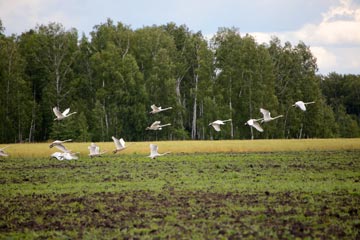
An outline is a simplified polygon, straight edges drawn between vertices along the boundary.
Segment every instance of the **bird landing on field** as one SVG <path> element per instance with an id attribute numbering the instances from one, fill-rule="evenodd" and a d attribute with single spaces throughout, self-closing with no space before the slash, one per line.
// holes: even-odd
<path id="1" fill-rule="evenodd" d="M 95 144 L 96 143 L 90 143 L 92 144 L 88 147 L 90 154 L 89 152 L 89 156 L 92 158 L 93 157 L 99 157 L 103 154 L 107 152 L 107 151 L 100 152 L 100 147 Z"/>
<path id="2" fill-rule="evenodd" d="M 59 109 L 57 108 L 59 107 L 55 107 L 54 106 L 53 111 L 56 117 L 54 120 L 54 121 L 57 120 L 59 121 L 64 119 L 74 114 L 76 114 L 76 112 L 68 113 L 70 112 L 70 108 L 68 108 L 61 113 Z"/>
<path id="3" fill-rule="evenodd" d="M 260 107 L 260 111 L 263 115 L 263 120 L 262 118 L 261 123 L 266 122 L 268 122 L 274 120 L 278 118 L 283 117 L 283 115 L 279 115 L 275 117 L 271 117 L 271 115 L 269 111 L 265 109 L 261 108 Z"/>
<path id="4" fill-rule="evenodd" d="M 294 102 L 296 103 L 292 105 L 292 106 L 300 108 L 302 111 L 306 111 L 306 105 L 315 103 L 315 101 L 309 102 L 304 103 L 303 101 L 296 101 L 298 102 Z"/>
<path id="5" fill-rule="evenodd" d="M 151 106 L 152 111 L 148 113 L 153 114 L 158 113 L 164 111 L 172 109 L 172 107 L 168 107 L 163 109 L 161 106 L 158 107 L 154 104 L 152 105 Z"/>
<path id="6" fill-rule="evenodd" d="M 219 131 L 217 132 L 221 131 L 220 126 L 225 124 L 225 122 L 233 121 L 231 120 L 233 119 L 229 119 L 227 120 L 217 120 L 213 122 L 209 123 L 209 126 L 211 126 L 216 130 L 214 131 Z"/>
<path id="7" fill-rule="evenodd" d="M 156 157 L 165 155 L 170 153 L 172 152 L 168 152 L 162 153 L 163 154 L 158 153 L 158 146 L 154 144 L 150 144 L 150 155 L 148 157 L 152 158 L 150 159 L 155 159 Z"/>
<path id="8" fill-rule="evenodd" d="M 159 121 L 154 121 L 156 122 L 152 123 L 153 124 L 145 129 L 148 130 L 162 130 L 162 128 L 166 126 L 170 126 L 171 125 L 170 123 L 162 125 L 161 126 L 161 122 Z"/>

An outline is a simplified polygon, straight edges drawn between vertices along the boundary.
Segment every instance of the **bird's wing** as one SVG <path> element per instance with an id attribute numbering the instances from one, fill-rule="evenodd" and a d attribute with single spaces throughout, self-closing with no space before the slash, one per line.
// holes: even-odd
<path id="1" fill-rule="evenodd" d="M 62 114 L 56 106 L 55 108 L 54 106 L 53 111 L 56 116 L 57 117 L 59 118 L 64 116 Z"/>
<path id="2" fill-rule="evenodd" d="M 217 131 L 219 132 L 221 129 L 220 130 L 220 125 L 215 123 L 211 125 L 213 126 L 213 128 Z"/>
<path id="3" fill-rule="evenodd" d="M 51 154 L 51 157 L 53 157 L 60 161 L 64 160 L 63 159 L 63 154 L 59 152 L 54 152 L 56 153 Z"/>
<path id="4" fill-rule="evenodd" d="M 120 145 L 123 147 L 121 148 L 125 148 L 125 140 L 124 142 L 123 138 L 120 138 L 119 143 L 120 141 Z"/>
<path id="5" fill-rule="evenodd" d="M 62 114 L 64 116 L 65 116 L 70 112 L 70 108 L 68 108 L 64 110 Z"/>
<path id="6" fill-rule="evenodd" d="M 158 146 L 154 144 L 150 144 L 150 153 L 151 151 L 150 155 L 154 155 L 158 154 Z"/>
<path id="7" fill-rule="evenodd" d="M 65 153 L 69 152 L 69 151 L 64 145 L 60 144 L 57 144 L 54 146 L 60 150 Z"/>
<path id="8" fill-rule="evenodd" d="M 252 126 L 260 132 L 263 132 L 263 130 L 259 123 L 255 121 L 254 121 Z"/>
<path id="9" fill-rule="evenodd" d="M 119 139 L 116 138 L 112 136 L 112 138 L 115 144 L 116 148 L 117 149 L 118 149 L 122 148 L 121 144 L 119 140 Z"/>
<path id="10" fill-rule="evenodd" d="M 88 147 L 89 151 L 90 151 L 90 155 L 92 155 L 96 154 L 96 148 L 99 148 L 94 144 L 90 144 L 92 145 Z"/>
<path id="11" fill-rule="evenodd" d="M 217 120 L 212 123 L 219 125 L 224 125 L 225 123 L 221 120 Z"/>
<path id="12" fill-rule="evenodd" d="M 0 156 L 4 156 L 4 157 L 8 156 L 8 154 L 1 150 L 0 152 Z"/>
<path id="13" fill-rule="evenodd" d="M 157 111 L 158 109 L 158 107 L 154 104 L 150 106 L 152 107 L 151 108 L 153 111 Z"/>
<path id="14" fill-rule="evenodd" d="M 161 124 L 161 121 L 156 121 L 149 127 L 153 128 L 151 127 L 155 127 Z"/>
<path id="15" fill-rule="evenodd" d="M 0 150 L 1 151 L 9 147 L 10 146 L 6 146 L 2 148 Z"/>
<path id="16" fill-rule="evenodd" d="M 260 111 L 263 115 L 263 118 L 266 119 L 267 119 L 271 118 L 270 113 L 268 110 L 261 108 L 260 107 Z"/>
<path id="17" fill-rule="evenodd" d="M 97 146 L 95 148 L 95 154 L 100 154 L 100 148 L 101 147 Z"/>
<path id="18" fill-rule="evenodd" d="M 299 108 L 304 111 L 306 111 L 306 107 L 304 103 L 305 102 L 300 101 L 296 103 Z"/>

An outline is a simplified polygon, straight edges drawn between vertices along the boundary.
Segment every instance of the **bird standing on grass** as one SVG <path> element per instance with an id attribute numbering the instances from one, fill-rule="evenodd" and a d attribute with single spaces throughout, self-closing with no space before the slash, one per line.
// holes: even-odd
<path id="1" fill-rule="evenodd" d="M 148 157 L 152 158 L 150 159 L 155 159 L 156 157 L 165 155 L 170 153 L 171 152 L 166 152 L 161 154 L 159 153 L 158 152 L 158 146 L 154 144 L 150 144 L 150 155 Z"/>
<path id="2" fill-rule="evenodd" d="M 306 105 L 315 103 L 315 101 L 309 102 L 304 103 L 303 101 L 296 101 L 298 102 L 294 102 L 296 103 L 292 105 L 292 106 L 300 108 L 302 111 L 306 111 Z"/>
<path id="3" fill-rule="evenodd" d="M 57 120 L 59 121 L 64 119 L 74 114 L 76 114 L 76 112 L 68 113 L 70 112 L 70 108 L 68 108 L 61 113 L 59 109 L 57 108 L 59 107 L 55 107 L 54 106 L 53 111 L 56 116 L 57 117 L 53 120 Z"/>
<path id="4" fill-rule="evenodd" d="M 225 122 L 232 121 L 232 119 L 227 119 L 229 120 L 217 120 L 213 122 L 212 122 L 208 125 L 211 126 L 216 130 L 214 131 L 218 131 L 219 133 L 220 129 L 221 131 L 220 126 L 225 124 Z"/>
<path id="5" fill-rule="evenodd" d="M 172 109 L 172 107 L 168 107 L 163 109 L 160 105 L 160 107 L 158 107 L 154 104 L 152 105 L 151 106 L 152 111 L 148 113 L 153 114 L 158 113 L 164 111 Z"/>

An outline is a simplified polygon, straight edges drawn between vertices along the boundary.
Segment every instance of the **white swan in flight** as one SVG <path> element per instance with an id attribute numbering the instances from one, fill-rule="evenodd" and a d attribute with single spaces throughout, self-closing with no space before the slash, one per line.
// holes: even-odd
<path id="1" fill-rule="evenodd" d="M 56 140 L 52 142 L 49 146 L 49 148 L 55 147 L 62 151 L 62 152 L 67 153 L 65 152 L 69 152 L 71 151 L 67 149 L 63 144 L 63 143 L 67 142 L 71 142 L 72 140 L 73 139 L 69 139 L 65 140 L 62 140 L 64 141 L 58 140 Z"/>
<path id="2" fill-rule="evenodd" d="M 5 149 L 9 147 L 10 146 L 7 146 L 0 149 L 0 156 L 6 157 L 9 155 L 3 150 Z"/>
<path id="3" fill-rule="evenodd" d="M 57 117 L 53 120 L 62 120 L 74 114 L 76 114 L 76 112 L 68 113 L 70 112 L 70 108 L 68 108 L 61 113 L 59 109 L 57 108 L 59 107 L 55 107 L 54 106 L 53 111 L 56 116 Z"/>
<path id="4" fill-rule="evenodd" d="M 113 142 L 114 140 L 115 148 L 116 148 L 113 152 L 114 154 L 125 149 L 126 148 L 125 141 L 124 142 L 123 138 L 118 139 L 113 136 L 112 135 Z"/>
<path id="5" fill-rule="evenodd" d="M 154 121 L 156 122 L 152 123 L 153 124 L 145 129 L 148 130 L 162 130 L 162 128 L 166 126 L 170 126 L 171 125 L 170 123 L 162 125 L 161 126 L 161 122 L 159 121 Z"/>
<path id="6" fill-rule="evenodd" d="M 55 158 L 60 161 L 67 160 L 77 160 L 78 158 L 78 156 L 76 156 L 76 153 L 68 152 L 64 152 L 62 153 L 60 152 L 56 152 L 50 155 L 52 156 L 49 158 Z"/>
<path id="7" fill-rule="evenodd" d="M 92 158 L 93 157 L 99 157 L 103 154 L 107 152 L 105 151 L 100 152 L 100 147 L 95 144 L 96 143 L 90 143 L 92 144 L 88 147 L 90 154 L 89 152 L 89 156 Z"/>
<path id="8" fill-rule="evenodd" d="M 263 119 L 261 120 L 262 124 L 264 122 L 268 122 L 274 120 L 278 118 L 283 117 L 283 115 L 279 115 L 275 117 L 271 117 L 271 115 L 269 111 L 265 109 L 261 108 L 260 107 L 260 111 L 263 115 Z"/>
<path id="9" fill-rule="evenodd" d="M 250 125 L 248 126 L 253 127 L 260 132 L 263 132 L 263 130 L 259 123 L 257 122 L 264 119 L 250 119 L 244 124 L 246 125 Z"/>
<path id="10" fill-rule="evenodd" d="M 298 102 L 294 102 L 296 103 L 292 105 L 292 106 L 300 108 L 302 111 L 306 111 L 306 105 L 315 103 L 315 101 L 309 102 L 304 103 L 303 101 L 296 101 Z"/>
<path id="11" fill-rule="evenodd" d="M 213 122 L 212 122 L 208 125 L 211 126 L 216 130 L 214 131 L 218 131 L 218 133 L 221 129 L 220 130 L 220 125 L 224 125 L 226 123 L 224 122 L 232 121 L 232 119 L 227 119 L 229 120 L 217 120 Z"/>
<path id="12" fill-rule="evenodd" d="M 150 144 L 150 155 L 148 157 L 152 158 L 150 159 L 155 159 L 156 157 L 165 155 L 170 153 L 171 152 L 166 152 L 161 154 L 159 153 L 158 152 L 158 146 L 154 144 Z"/>
<path id="13" fill-rule="evenodd" d="M 158 107 L 154 104 L 152 105 L 151 106 L 152 111 L 148 113 L 150 113 L 153 114 L 168 110 L 172 109 L 172 107 L 163 108 L 160 106 Z"/>
<path id="14" fill-rule="evenodd" d="M 64 160 L 64 158 L 63 153 L 59 152 L 53 152 L 55 153 L 51 154 L 50 159 L 53 158 L 55 158 L 60 161 Z"/>

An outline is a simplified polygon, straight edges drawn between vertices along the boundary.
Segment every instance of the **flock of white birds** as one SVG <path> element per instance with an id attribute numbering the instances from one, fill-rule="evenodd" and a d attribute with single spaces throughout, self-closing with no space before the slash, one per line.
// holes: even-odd
<path id="1" fill-rule="evenodd" d="M 77 152 L 73 152 L 65 147 L 64 143 L 73 141 L 70 139 L 66 140 L 56 140 L 49 145 L 50 149 L 51 148 L 55 147 L 61 151 L 51 154 L 51 158 L 55 158 L 61 161 L 64 160 L 74 160 L 78 159 Z M 284 116 L 283 115 L 279 115 L 275 117 L 271 117 L 270 111 L 260 107 L 260 111 L 264 117 L 257 119 L 249 119 L 245 124 L 256 129 L 257 131 L 262 132 L 264 131 L 260 124 L 269 122 Z M 53 121 L 59 121 L 65 119 L 70 116 L 77 113 L 75 112 L 70 113 L 70 108 L 68 108 L 62 112 L 58 108 L 54 106 L 53 111 L 56 117 Z M 115 150 L 113 150 L 114 155 L 115 154 L 127 148 L 126 144 L 123 138 L 118 139 L 112 135 L 112 139 L 115 145 Z M 98 157 L 102 155 L 108 151 L 100 151 L 100 147 L 95 144 L 96 143 L 92 143 L 88 148 L 90 157 Z M 159 153 L 158 150 L 158 146 L 154 144 L 150 144 L 150 154 L 149 156 L 151 159 L 168 154 L 171 152 Z M 225 120 L 217 120 L 209 124 L 209 126 L 212 126 L 216 132 L 221 131 L 221 125 L 223 125 L 227 122 L 232 121 L 232 119 Z M 172 125 L 169 123 L 161 125 L 161 121 L 156 121 L 146 128 L 146 130 L 162 130 L 163 126 L 164 127 Z M 314 101 L 310 102 L 297 101 L 291 106 L 297 107 L 303 111 L 306 111 L 306 105 L 315 103 Z M 152 111 L 148 113 L 153 114 L 159 113 L 161 112 L 172 109 L 172 107 L 163 108 L 157 106 L 153 104 L 151 107 Z M 9 155 L 3 150 L 9 146 L 7 146 L 0 149 L 0 156 L 5 157 Z"/>

